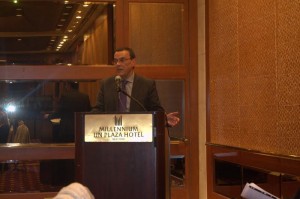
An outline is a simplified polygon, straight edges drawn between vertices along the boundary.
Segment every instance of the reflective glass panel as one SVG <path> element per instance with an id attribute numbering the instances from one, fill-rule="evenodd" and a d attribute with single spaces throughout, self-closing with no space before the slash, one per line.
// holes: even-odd
<path id="1" fill-rule="evenodd" d="M 174 127 L 169 129 L 169 134 L 170 138 L 175 140 L 178 138 L 183 138 L 184 136 L 184 116 L 185 118 L 184 111 L 184 81 L 180 80 L 156 80 L 157 88 L 161 103 L 167 113 L 174 112 L 179 112 L 179 116 L 181 120 L 181 121 L 178 125 Z"/>
<path id="2" fill-rule="evenodd" d="M 45 0 L 43 1 L 17 1 L 15 4 L 14 1 L 0 1 L 0 65 L 29 65 L 76 64 L 108 64 L 109 60 L 110 52 L 108 53 L 109 45 L 113 50 L 114 34 L 107 34 L 113 31 L 113 24 L 108 24 L 113 21 L 113 3 L 106 3 L 71 1 L 55 1 Z"/>

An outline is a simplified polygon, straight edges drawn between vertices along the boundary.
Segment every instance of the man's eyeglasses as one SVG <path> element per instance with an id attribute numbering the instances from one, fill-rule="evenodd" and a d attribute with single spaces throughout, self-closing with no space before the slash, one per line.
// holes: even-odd
<path id="1" fill-rule="evenodd" d="M 115 64 L 119 63 L 123 64 L 124 63 L 128 60 L 131 60 L 131 58 L 127 58 L 123 57 L 119 59 L 114 59 L 112 63 L 115 65 Z"/>

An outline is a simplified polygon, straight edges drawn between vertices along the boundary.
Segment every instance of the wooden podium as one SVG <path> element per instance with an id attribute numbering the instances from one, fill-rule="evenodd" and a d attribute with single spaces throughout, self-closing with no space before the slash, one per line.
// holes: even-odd
<path id="1" fill-rule="evenodd" d="M 167 199 L 170 197 L 169 168 L 169 140 L 165 132 L 165 116 L 163 112 L 146 112 L 141 113 L 107 113 L 103 114 L 89 113 L 76 113 L 76 139 L 75 143 L 76 174 L 76 180 L 89 188 L 94 195 L 96 199 Z"/>

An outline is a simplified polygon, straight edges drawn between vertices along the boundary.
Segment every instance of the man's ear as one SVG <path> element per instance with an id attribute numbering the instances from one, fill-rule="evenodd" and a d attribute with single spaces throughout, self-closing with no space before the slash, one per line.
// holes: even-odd
<path id="1" fill-rule="evenodd" d="M 136 65 L 136 58 L 134 58 L 130 61 L 132 61 L 134 66 Z"/>

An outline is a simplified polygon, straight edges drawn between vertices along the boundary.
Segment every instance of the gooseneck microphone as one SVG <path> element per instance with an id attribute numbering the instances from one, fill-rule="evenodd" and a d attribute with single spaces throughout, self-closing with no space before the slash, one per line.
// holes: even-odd
<path id="1" fill-rule="evenodd" d="M 117 92 L 120 92 L 121 90 L 121 82 L 122 78 L 120 76 L 116 76 L 115 79 L 116 88 Z"/>
<path id="2" fill-rule="evenodd" d="M 115 78 L 116 88 L 117 92 L 122 93 L 128 97 L 140 106 L 144 111 L 148 111 L 143 105 L 143 104 L 136 99 L 130 95 L 125 91 L 121 88 L 121 84 L 122 78 L 120 76 L 116 76 Z"/>

